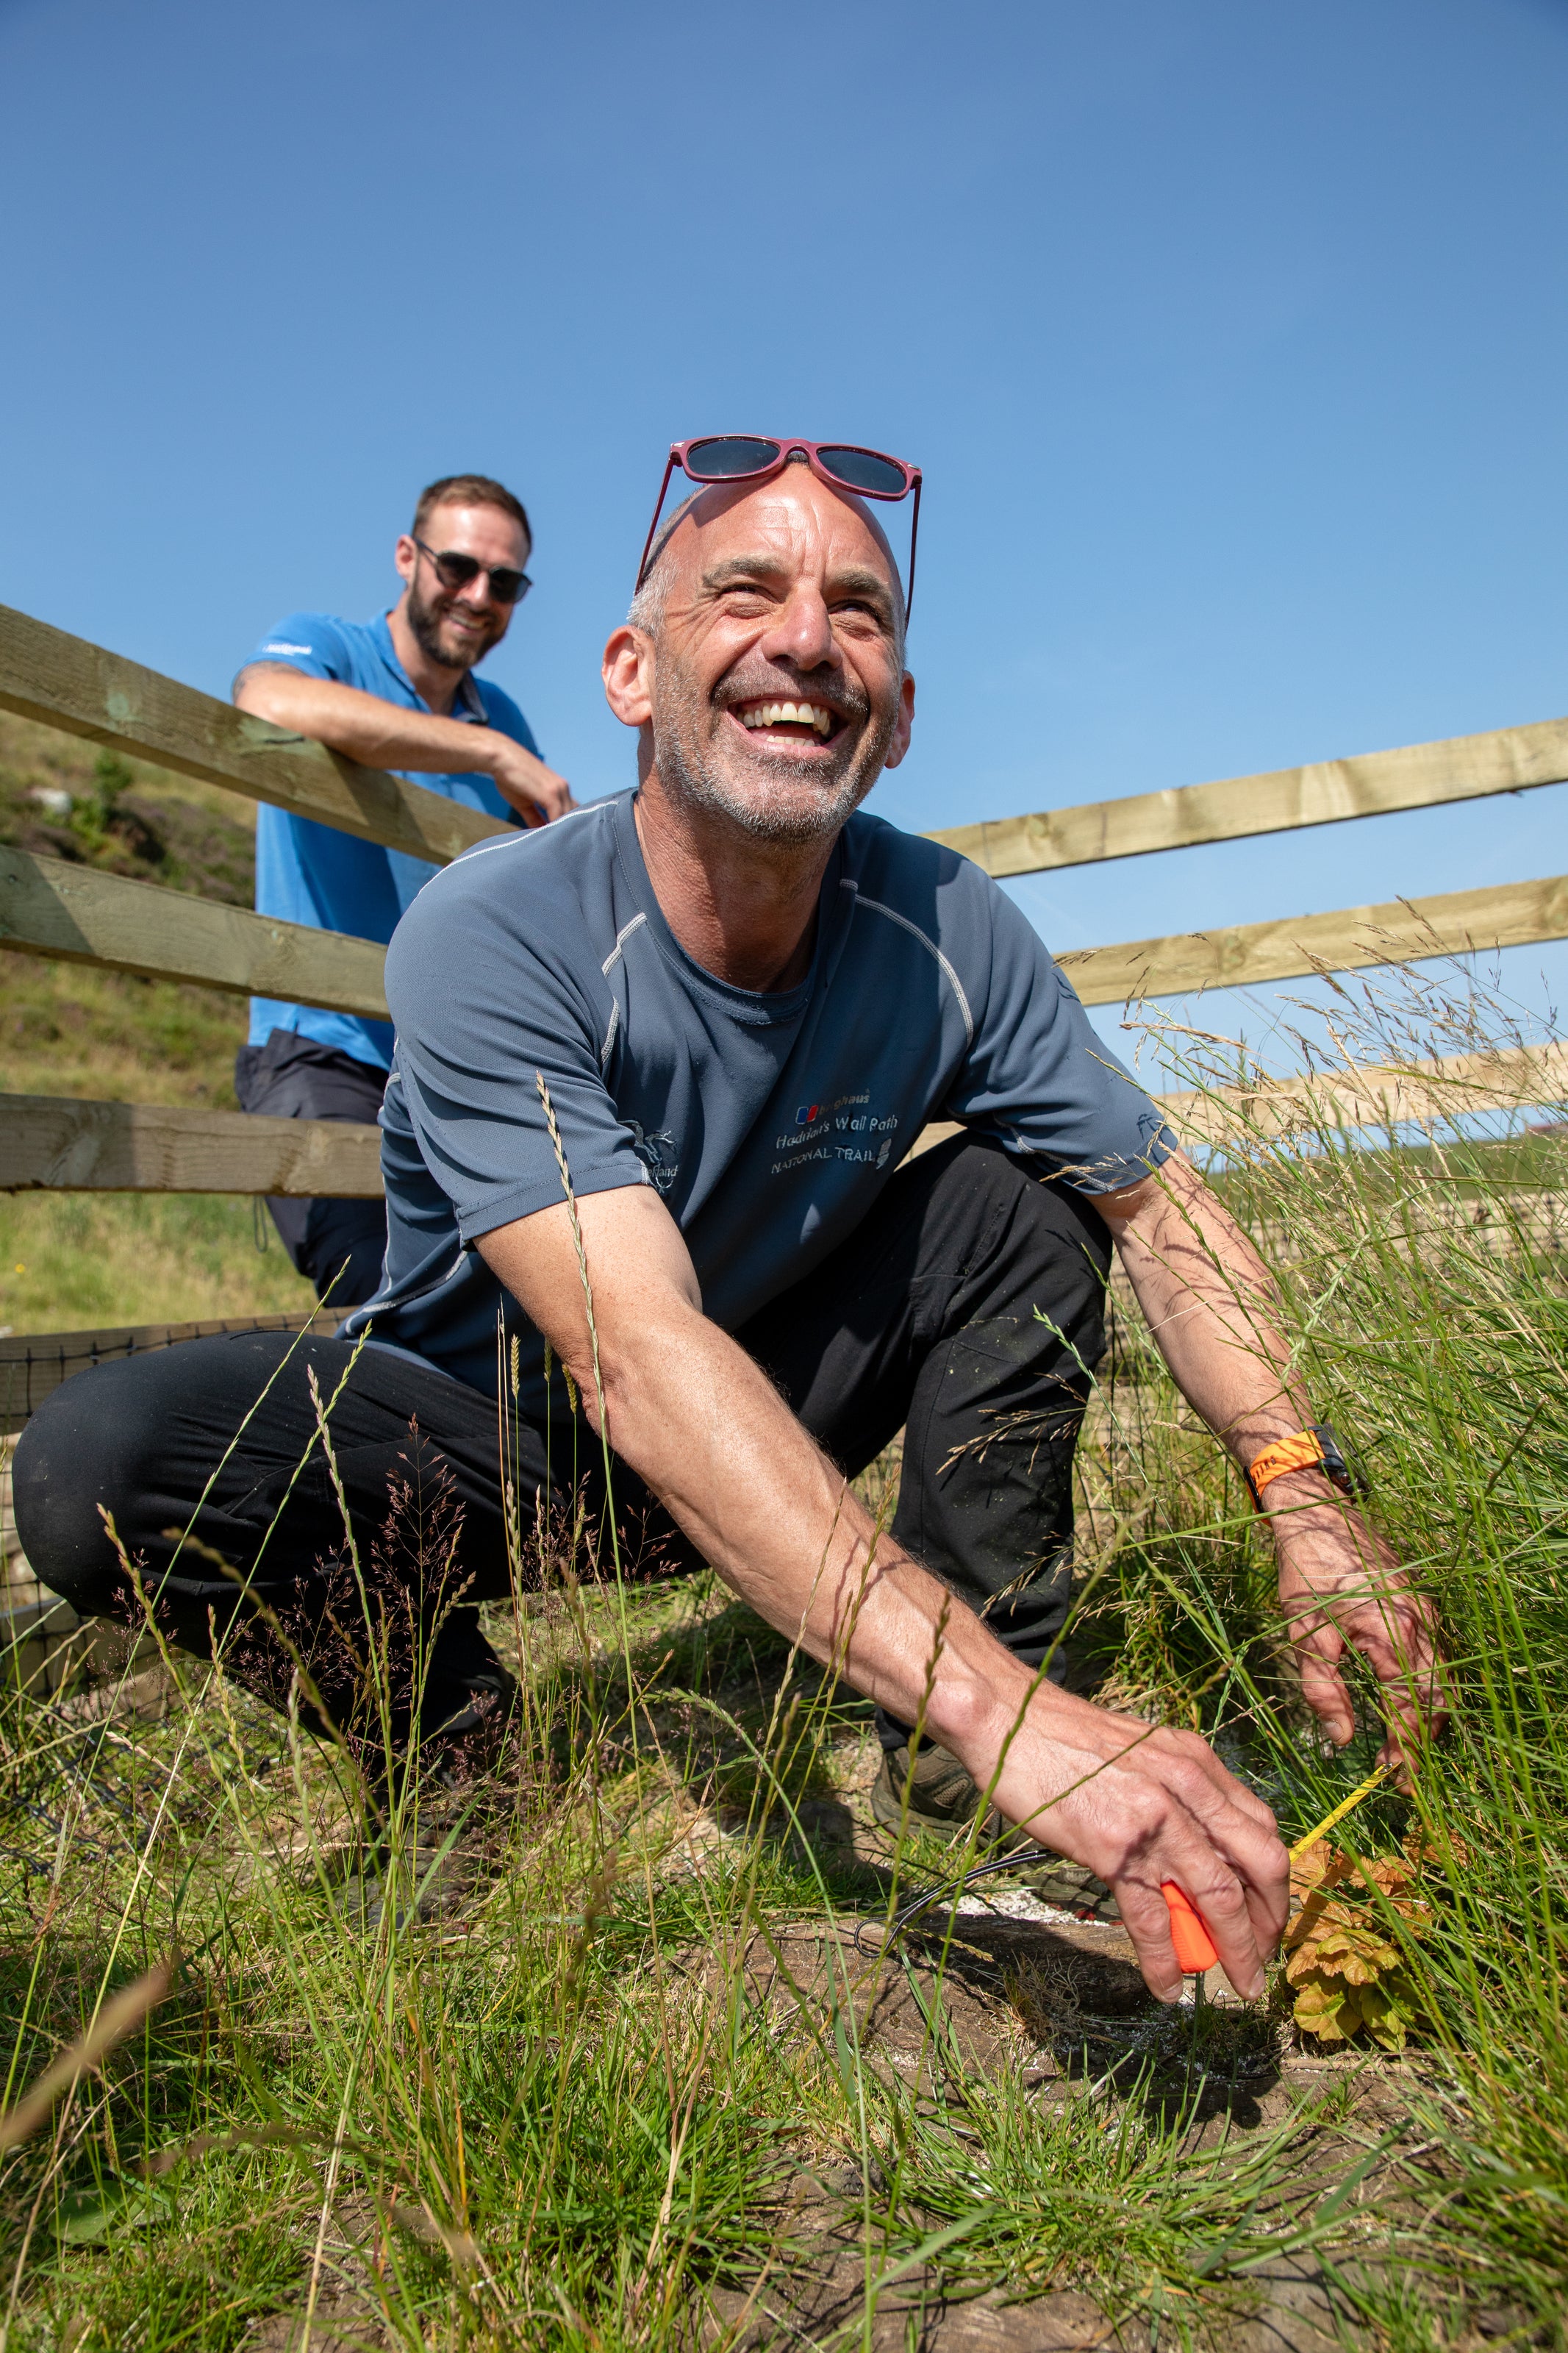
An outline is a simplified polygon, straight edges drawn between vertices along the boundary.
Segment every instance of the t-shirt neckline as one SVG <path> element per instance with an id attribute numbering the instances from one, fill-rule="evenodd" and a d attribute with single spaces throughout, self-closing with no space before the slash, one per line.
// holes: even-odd
<path id="1" fill-rule="evenodd" d="M 817 987 L 826 950 L 829 916 L 837 905 L 843 856 L 842 835 L 836 840 L 819 892 L 816 933 L 810 966 L 803 980 L 787 992 L 750 991 L 726 981 L 698 963 L 681 945 L 665 918 L 647 869 L 635 820 L 636 787 L 612 801 L 616 849 L 630 894 L 663 953 L 689 985 L 706 994 L 732 1017 L 754 1024 L 782 1023 L 796 1019 Z"/>

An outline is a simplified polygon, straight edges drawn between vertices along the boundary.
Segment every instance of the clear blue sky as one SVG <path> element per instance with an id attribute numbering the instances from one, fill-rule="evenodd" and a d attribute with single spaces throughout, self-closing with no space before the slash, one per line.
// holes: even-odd
<path id="1" fill-rule="evenodd" d="M 194 0 L 0 0 L 0 199 L 7 223 L 0 399 L 5 600 L 217 693 L 268 623 L 301 605 L 364 616 L 392 596 L 391 545 L 422 480 L 474 466 L 513 483 L 536 519 L 535 592 L 492 665 L 584 798 L 630 781 L 630 744 L 601 703 L 596 659 L 624 605 L 669 438 L 743 427 L 865 439 L 921 463 L 927 486 L 911 659 L 921 688 L 914 753 L 871 806 L 918 829 L 1556 715 L 1565 711 L 1568 5 L 1563 0 L 1152 0 L 801 5 L 429 5 L 342 0 L 278 13 Z M 1512 799 L 1055 875 L 1016 888 L 1056 947 L 1554 873 L 1567 867 L 1563 786 Z M 1568 980 L 1568 950 L 1512 954 L 1508 984 L 1540 1008 Z M 1203 1010 L 1220 1029 L 1261 1019 L 1216 997 Z"/>

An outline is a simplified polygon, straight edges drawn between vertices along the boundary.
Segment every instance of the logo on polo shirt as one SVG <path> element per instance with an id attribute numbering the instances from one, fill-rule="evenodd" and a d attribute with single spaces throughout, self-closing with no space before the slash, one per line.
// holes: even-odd
<path id="1" fill-rule="evenodd" d="M 810 1124 L 819 1117 L 821 1107 L 814 1103 L 809 1105 L 802 1105 L 797 1108 L 795 1114 L 796 1127 L 803 1127 Z"/>

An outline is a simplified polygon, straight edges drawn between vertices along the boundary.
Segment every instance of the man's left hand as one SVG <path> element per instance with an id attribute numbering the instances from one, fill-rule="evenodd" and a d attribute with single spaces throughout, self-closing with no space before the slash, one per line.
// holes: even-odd
<path id="1" fill-rule="evenodd" d="M 1370 1663 L 1384 1688 L 1388 1729 L 1379 1761 L 1401 1773 L 1410 1754 L 1437 1731 L 1445 1715 L 1435 1609 L 1429 1598 L 1414 1588 L 1392 1551 L 1338 1494 L 1324 1500 L 1325 1482 L 1315 1472 L 1277 1477 L 1268 1489 L 1269 1521 L 1279 1560 L 1280 1598 L 1301 1673 L 1303 1695 L 1331 1738 L 1342 1746 L 1356 1729 L 1351 1697 L 1339 1669 L 1348 1647 Z"/>

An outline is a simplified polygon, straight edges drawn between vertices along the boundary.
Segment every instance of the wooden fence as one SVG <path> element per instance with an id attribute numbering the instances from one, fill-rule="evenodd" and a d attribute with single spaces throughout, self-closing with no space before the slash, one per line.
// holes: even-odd
<path id="1" fill-rule="evenodd" d="M 0 607 L 0 709 L 422 858 L 441 863 L 506 827 L 397 776 L 374 771 L 24 615 Z M 1002 878 L 1524 790 L 1568 780 L 1568 719 L 951 829 L 934 836 Z M 13 951 L 384 1018 L 382 948 L 40 856 L 0 849 L 0 944 Z M 381 1191 L 375 1128 L 132 1104 L 0 1095 L 0 1189 L 119 1189 L 367 1198 Z M 1064 953 L 1059 959 L 1091 1006 L 1568 937 L 1568 874 L 1542 880 Z M 1313 1084 L 1348 1124 L 1383 1116 L 1429 1117 L 1436 1102 L 1475 1110 L 1568 1095 L 1568 1067 L 1551 1056 L 1462 1058 L 1421 1073 L 1363 1071 Z M 0 1340 L 0 1428 L 36 1403 L 30 1370 L 11 1403 L 6 1371 L 80 1357 L 84 1344 L 104 1343 L 112 1354 L 139 1344 L 136 1331 Z M 1212 1099 L 1171 1099 L 1173 1116 L 1197 1137 L 1213 1119 Z M 1279 1123 L 1300 1116 L 1300 1088 L 1254 1092 Z M 177 1327 L 148 1327 L 142 1344 L 162 1345 Z"/>

